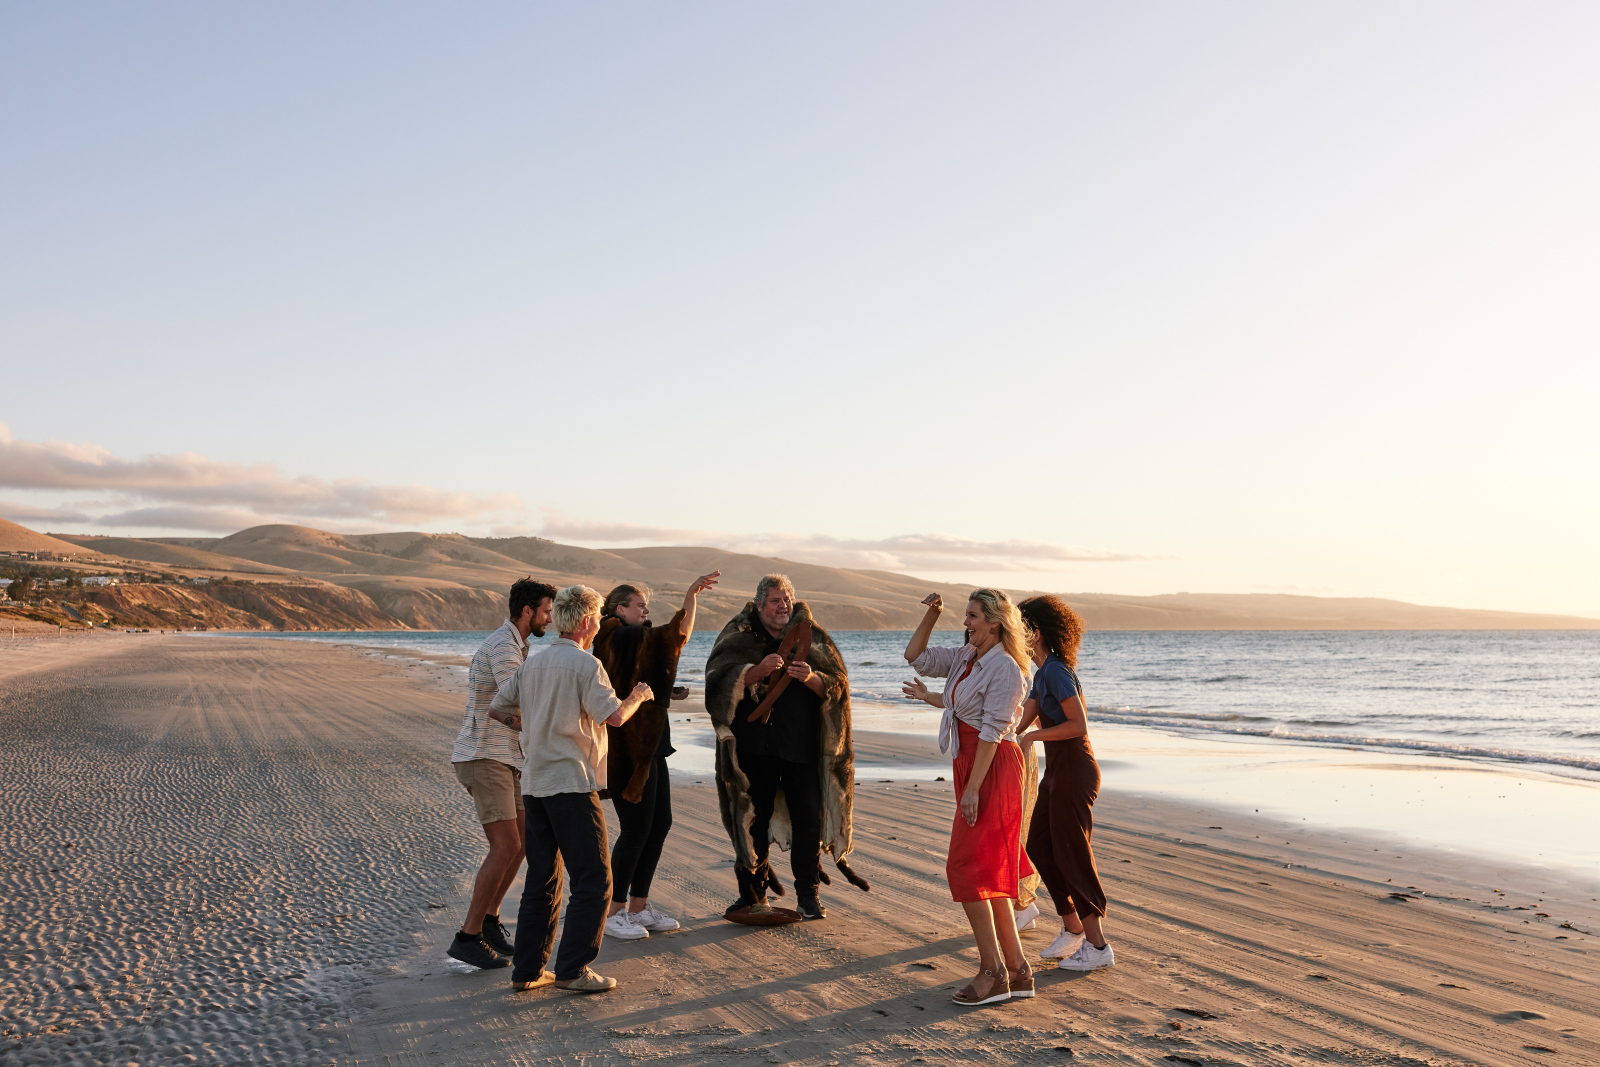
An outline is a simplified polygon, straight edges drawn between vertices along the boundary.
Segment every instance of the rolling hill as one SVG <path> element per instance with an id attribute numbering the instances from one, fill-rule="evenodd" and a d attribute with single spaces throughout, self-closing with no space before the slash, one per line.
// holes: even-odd
<path id="1" fill-rule="evenodd" d="M 279 524 L 252 527 L 224 537 L 143 539 L 62 534 L 48 536 L 5 522 L 0 539 L 56 544 L 54 551 L 94 552 L 81 561 L 103 571 L 125 570 L 135 575 L 157 571 L 215 582 L 215 588 L 190 588 L 181 618 L 191 624 L 239 627 L 258 601 L 260 627 L 302 629 L 335 628 L 489 629 L 500 623 L 508 585 L 526 574 L 559 586 L 580 582 L 605 590 L 622 581 L 653 587 L 660 616 L 676 606 L 689 582 L 702 573 L 722 570 L 722 585 L 701 599 L 703 618 L 725 619 L 745 604 L 761 574 L 787 572 L 824 625 L 837 629 L 902 629 L 916 625 L 922 596 L 937 591 L 949 601 L 962 601 L 969 587 L 881 571 L 836 568 L 703 547 L 656 547 L 604 550 L 565 545 L 534 537 L 484 538 L 411 532 L 340 535 L 308 527 Z M 1391 600 L 1258 594 L 1170 594 L 1158 596 L 1064 593 L 1091 628 L 1122 630 L 1255 629 L 1600 629 L 1600 619 L 1419 606 Z M 101 594 L 107 615 L 136 613 L 146 626 L 179 609 L 157 603 L 138 584 Z M 960 615 L 947 611 L 943 625 L 953 629 Z M 255 586 L 254 600 L 240 589 Z"/>

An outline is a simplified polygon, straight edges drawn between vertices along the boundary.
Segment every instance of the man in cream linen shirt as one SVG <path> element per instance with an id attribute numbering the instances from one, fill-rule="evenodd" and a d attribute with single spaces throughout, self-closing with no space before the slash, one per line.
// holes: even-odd
<path id="1" fill-rule="evenodd" d="M 491 706 L 500 712 L 520 706 L 527 873 L 519 911 L 512 980 L 513 990 L 531 989 L 551 982 L 564 991 L 590 993 L 615 988 L 616 980 L 598 975 L 587 966 L 598 956 L 611 888 L 606 822 L 597 792 L 606 786 L 607 724 L 621 727 L 653 692 L 643 681 L 625 699 L 619 700 L 602 665 L 588 650 L 598 629 L 603 600 L 595 590 L 579 585 L 559 590 L 552 603 L 552 616 L 560 636 L 538 656 L 526 660 L 501 687 Z M 561 899 L 561 866 L 571 871 L 572 892 L 553 976 L 543 969 L 550 958 Z"/>

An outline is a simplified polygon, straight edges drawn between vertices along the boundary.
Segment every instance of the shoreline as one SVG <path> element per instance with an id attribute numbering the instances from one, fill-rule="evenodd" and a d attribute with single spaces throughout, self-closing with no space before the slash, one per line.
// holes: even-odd
<path id="1" fill-rule="evenodd" d="M 1108 786 L 1096 808 L 1096 848 L 1113 907 L 1108 922 L 1119 966 L 1084 976 L 1041 971 L 1039 997 L 974 1011 L 949 1004 L 947 987 L 971 974 L 970 936 L 942 881 L 952 804 L 951 784 L 894 777 L 893 769 L 928 765 L 938 752 L 930 738 L 864 730 L 857 737 L 857 764 L 891 770 L 858 788 L 854 866 L 875 888 L 826 887 L 827 921 L 761 932 L 720 920 L 734 887 L 713 787 L 674 778 L 675 825 L 652 896 L 684 922 L 683 932 L 603 948 L 596 967 L 624 984 L 602 998 L 508 993 L 506 971 L 461 973 L 443 954 L 483 850 L 480 836 L 446 762 L 460 713 L 457 670 L 323 643 L 208 641 L 151 635 L 139 643 L 61 642 L 74 656 L 34 654 L 0 659 L 11 779 L 4 917 L 9 937 L 27 950 L 0 989 L 0 1051 L 17 1064 L 163 1063 L 522 1064 L 570 1060 L 598 1064 L 917 1063 L 983 1058 L 998 1065 L 1059 1061 L 1061 1045 L 1086 1062 L 1149 1062 L 1169 1055 L 1209 1063 L 1515 1064 L 1600 1061 L 1592 991 L 1600 976 L 1600 890 L 1552 872 Z M 1023 943 L 1036 953 L 1055 933 L 1048 917 Z M 76 799 L 98 798 L 88 818 Z"/>

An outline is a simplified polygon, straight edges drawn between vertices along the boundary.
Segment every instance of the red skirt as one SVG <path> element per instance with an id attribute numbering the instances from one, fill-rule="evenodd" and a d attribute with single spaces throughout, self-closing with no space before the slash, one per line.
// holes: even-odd
<path id="1" fill-rule="evenodd" d="M 953 766 L 957 811 L 953 822 L 947 862 L 947 878 L 954 901 L 966 903 L 998 898 L 1016 899 L 1020 879 L 1035 873 L 1021 842 L 1025 767 L 1022 749 L 1011 739 L 1001 742 L 979 791 L 979 810 L 976 824 L 969 826 L 959 812 L 959 802 L 966 789 L 976 755 L 980 732 L 958 719 L 959 747 Z"/>

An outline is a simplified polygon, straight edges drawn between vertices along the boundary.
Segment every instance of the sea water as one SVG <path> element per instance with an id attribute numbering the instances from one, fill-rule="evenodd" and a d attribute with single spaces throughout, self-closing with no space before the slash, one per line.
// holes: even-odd
<path id="1" fill-rule="evenodd" d="M 1133 726 L 1198 738 L 1248 738 L 1298 744 L 1368 747 L 1480 760 L 1534 763 L 1577 777 L 1600 779 L 1600 631 L 1111 631 L 1086 634 L 1078 663 L 1092 722 Z M 852 695 L 857 702 L 901 703 L 900 684 L 913 676 L 902 655 L 909 631 L 839 631 L 831 633 L 849 669 Z M 326 641 L 470 656 L 487 634 L 457 631 L 254 633 L 280 639 Z M 699 691 L 715 631 L 699 630 L 680 658 L 679 681 Z M 939 631 L 932 643 L 957 643 L 959 635 Z"/>

